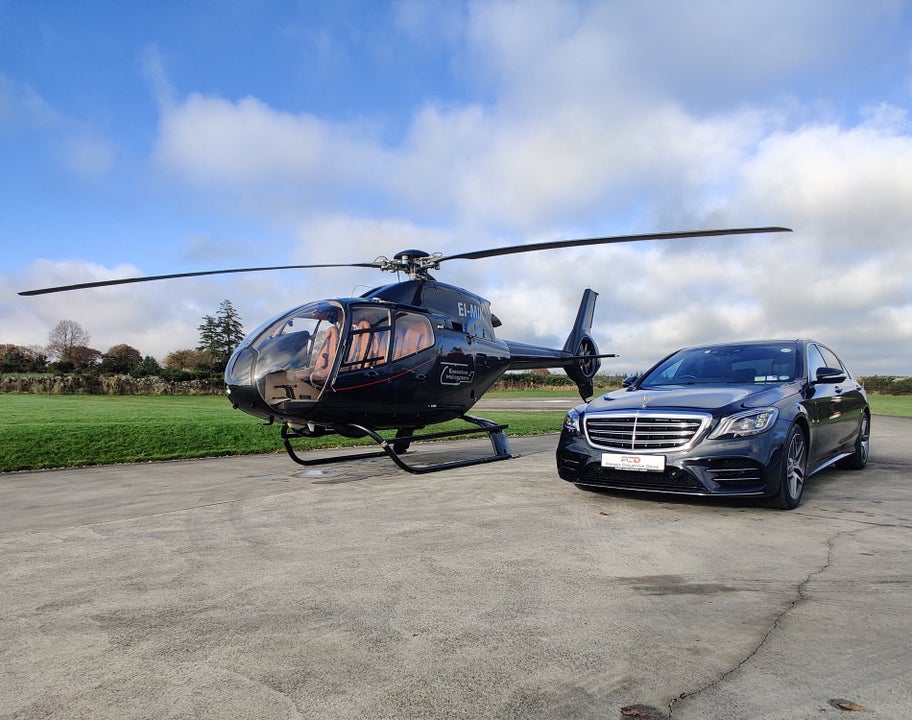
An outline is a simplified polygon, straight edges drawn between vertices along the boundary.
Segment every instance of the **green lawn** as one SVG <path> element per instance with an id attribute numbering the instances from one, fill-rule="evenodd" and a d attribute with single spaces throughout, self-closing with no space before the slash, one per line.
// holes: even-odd
<path id="1" fill-rule="evenodd" d="M 0 472 L 45 468 L 65 467 L 283 451 L 279 425 L 267 426 L 252 417 L 232 409 L 227 399 L 221 396 L 125 396 L 0 394 Z M 562 427 L 563 411 L 534 412 L 500 412 L 484 413 L 492 420 L 510 425 L 509 434 L 522 435 L 556 432 Z M 355 444 L 370 444 L 370 440 L 352 441 L 335 435 L 323 438 L 295 440 L 295 446 L 303 449 Z M 457 421 L 451 426 L 462 428 L 465 424 Z"/>
<path id="2" fill-rule="evenodd" d="M 872 413 L 879 414 L 906 417 L 912 417 L 912 395 L 895 396 L 877 395 L 869 395 L 869 401 Z"/>
<path id="3" fill-rule="evenodd" d="M 266 426 L 249 416 L 232 409 L 223 396 L 125 396 L 0 394 L 0 472 L 21 470 L 283 451 L 278 425 Z M 509 435 L 529 435 L 559 431 L 563 417 L 561 410 L 540 412 L 486 412 L 485 416 L 499 423 L 510 424 Z M 870 398 L 873 413 L 912 417 L 912 396 L 874 396 Z M 302 449 L 368 443 L 331 436 L 326 438 L 297 440 L 294 444 Z M 548 396 L 573 396 L 567 393 L 536 393 L 491 393 L 487 397 Z M 465 427 L 457 421 L 452 427 Z"/>

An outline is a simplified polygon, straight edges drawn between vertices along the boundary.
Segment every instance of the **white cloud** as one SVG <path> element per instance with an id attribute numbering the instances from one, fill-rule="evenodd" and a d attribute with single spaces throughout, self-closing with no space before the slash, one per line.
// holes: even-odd
<path id="1" fill-rule="evenodd" d="M 162 170 L 205 193 L 233 199 L 257 214 L 278 212 L 284 217 L 291 218 L 329 206 L 352 204 L 359 193 L 384 192 L 378 181 L 384 175 L 385 151 L 372 139 L 370 127 L 337 125 L 307 113 L 295 114 L 274 110 L 256 98 L 247 97 L 237 102 L 194 94 L 162 111 L 155 158 Z"/>
<path id="2" fill-rule="evenodd" d="M 835 248 L 870 252 L 872 245 L 883 251 L 905 239 L 912 222 L 912 205 L 907 201 L 912 195 L 912 134 L 897 134 L 893 128 L 863 124 L 852 128 L 843 128 L 833 125 L 812 125 L 772 135 L 763 142 L 755 158 L 743 165 L 737 200 L 747 205 L 768 207 L 772 212 L 787 215 L 793 223 L 821 243 L 820 251 L 832 253 Z"/>
<path id="3" fill-rule="evenodd" d="M 115 153 L 111 143 L 101 138 L 87 137 L 79 137 L 68 140 L 64 146 L 67 165 L 74 174 L 88 178 L 95 178 L 103 176 L 110 172 L 114 165 Z"/>
<path id="4" fill-rule="evenodd" d="M 5 75 L 0 72 L 0 127 L 27 128 L 31 127 L 43 129 L 52 128 L 58 125 L 61 121 L 61 117 L 40 94 L 31 87 L 14 82 Z"/>
<path id="5" fill-rule="evenodd" d="M 52 149 L 51 154 L 69 174 L 82 179 L 96 179 L 107 175 L 113 168 L 116 157 L 115 145 L 97 129 L 66 115 L 57 109 L 32 87 L 12 82 L 0 72 L 0 129 L 8 132 L 19 141 L 40 148 L 47 142 Z"/>

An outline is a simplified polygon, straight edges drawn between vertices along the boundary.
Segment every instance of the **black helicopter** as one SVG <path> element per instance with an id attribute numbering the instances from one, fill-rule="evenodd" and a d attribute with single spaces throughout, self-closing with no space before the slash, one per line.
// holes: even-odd
<path id="1" fill-rule="evenodd" d="M 146 281 L 220 274 L 327 267 L 364 267 L 408 275 L 407 280 L 378 287 L 358 297 L 320 300 L 285 311 L 256 328 L 235 351 L 225 370 L 227 393 L 234 407 L 269 423 L 281 423 L 281 439 L 291 459 L 305 466 L 387 454 L 404 471 L 423 473 L 511 458 L 505 426 L 467 413 L 505 371 L 559 367 L 576 385 L 585 401 L 593 394 L 592 380 L 607 354 L 601 354 L 590 334 L 597 293 L 590 289 L 584 291 L 575 321 L 563 348 L 557 349 L 498 339 L 494 330 L 501 325 L 486 299 L 464 289 L 436 281 L 429 273 L 446 260 L 469 260 L 544 250 L 628 242 L 790 231 L 780 227 L 759 227 L 590 238 L 520 245 L 447 255 L 407 250 L 366 263 L 299 265 L 193 272 L 92 282 L 20 292 L 26 296 Z M 484 432 L 492 443 L 492 455 L 419 466 L 407 463 L 402 457 L 412 441 L 456 436 Z M 305 459 L 298 455 L 290 442 L 296 438 L 334 434 L 349 437 L 372 437 L 381 451 L 321 459 Z M 472 427 L 416 435 L 417 430 L 458 418 Z M 385 439 L 380 432 L 396 430 L 395 438 Z"/>

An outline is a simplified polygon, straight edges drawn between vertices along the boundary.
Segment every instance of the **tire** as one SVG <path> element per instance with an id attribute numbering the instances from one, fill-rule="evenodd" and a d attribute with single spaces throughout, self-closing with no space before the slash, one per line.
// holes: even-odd
<path id="1" fill-rule="evenodd" d="M 397 455 L 405 454 L 411 443 L 411 438 L 413 434 L 413 430 L 409 429 L 398 429 L 395 439 L 392 444 L 394 453 Z"/>
<path id="2" fill-rule="evenodd" d="M 862 416 L 859 427 L 859 431 L 856 440 L 853 454 L 837 463 L 839 467 L 854 470 L 860 470 L 866 467 L 868 461 L 870 445 L 870 416 L 866 411 Z"/>
<path id="3" fill-rule="evenodd" d="M 793 424 L 788 433 L 784 448 L 784 453 L 781 464 L 779 488 L 776 494 L 770 498 L 770 506 L 780 509 L 789 510 L 796 508 L 800 503 L 802 498 L 806 476 L 807 456 L 807 439 L 801 427 Z"/>

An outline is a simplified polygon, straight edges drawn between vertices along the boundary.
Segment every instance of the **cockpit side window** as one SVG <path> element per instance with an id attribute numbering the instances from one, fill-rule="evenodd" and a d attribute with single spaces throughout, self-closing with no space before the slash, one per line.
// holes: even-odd
<path id="1" fill-rule="evenodd" d="M 349 372 L 378 366 L 388 362 L 389 356 L 390 319 L 387 308 L 369 307 L 355 307 L 351 314 L 350 334 L 347 352 L 340 368 L 340 372 Z"/>
<path id="2" fill-rule="evenodd" d="M 394 336 L 392 351 L 392 359 L 396 360 L 416 353 L 434 345 L 435 341 L 432 325 L 426 316 L 409 312 L 398 312 L 395 319 Z"/>

